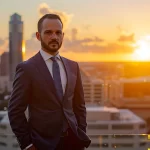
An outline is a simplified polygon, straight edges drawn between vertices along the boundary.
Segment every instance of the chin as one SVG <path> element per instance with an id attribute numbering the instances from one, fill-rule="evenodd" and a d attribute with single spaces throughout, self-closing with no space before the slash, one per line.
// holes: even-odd
<path id="1" fill-rule="evenodd" d="M 53 52 L 57 52 L 59 50 L 57 49 L 51 49 L 48 51 Z"/>

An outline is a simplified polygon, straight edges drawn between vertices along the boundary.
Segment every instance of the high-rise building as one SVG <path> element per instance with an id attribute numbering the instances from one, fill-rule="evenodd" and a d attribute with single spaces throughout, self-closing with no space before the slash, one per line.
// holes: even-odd
<path id="1" fill-rule="evenodd" d="M 14 14 L 10 17 L 9 26 L 9 55 L 10 53 L 9 57 L 10 71 L 10 81 L 13 81 L 15 73 L 16 67 L 18 63 L 22 62 L 22 49 L 23 33 L 23 23 L 21 19 L 21 16 L 15 13 L 16 14 Z"/>
<path id="2" fill-rule="evenodd" d="M 144 77 L 126 78 L 122 78 L 115 80 L 110 81 L 108 85 L 108 98 L 111 104 L 116 107 L 119 108 L 126 108 L 131 110 L 136 114 L 142 118 L 146 120 L 149 118 L 150 118 L 148 114 L 150 113 L 150 76 L 144 76 Z"/>
<path id="3" fill-rule="evenodd" d="M 103 80 L 93 77 L 92 77 L 87 73 L 89 72 L 87 72 L 82 69 L 80 70 L 81 74 L 82 82 L 83 84 L 84 96 L 86 104 L 94 104 L 103 105 L 104 101 L 104 84 Z"/>
<path id="4" fill-rule="evenodd" d="M 88 149 L 89 150 L 144 150 L 148 149 L 149 145 L 148 135 L 146 134 L 147 132 L 147 125 L 145 121 L 131 111 L 127 109 L 118 109 L 114 107 L 87 107 L 87 123 L 88 125 L 87 129 L 87 133 L 91 139 L 91 143 Z"/>
<path id="5" fill-rule="evenodd" d="M 9 76 L 9 52 L 5 52 L 3 53 L 2 53 L 1 57 L 0 70 L 0 76 Z"/>

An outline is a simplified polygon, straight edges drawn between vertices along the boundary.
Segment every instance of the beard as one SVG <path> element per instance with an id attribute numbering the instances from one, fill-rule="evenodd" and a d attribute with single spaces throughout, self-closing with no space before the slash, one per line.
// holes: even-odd
<path id="1" fill-rule="evenodd" d="M 61 48 L 62 42 L 60 44 L 55 40 L 50 41 L 47 45 L 41 38 L 41 44 L 42 48 L 43 48 L 48 52 L 56 52 Z"/>

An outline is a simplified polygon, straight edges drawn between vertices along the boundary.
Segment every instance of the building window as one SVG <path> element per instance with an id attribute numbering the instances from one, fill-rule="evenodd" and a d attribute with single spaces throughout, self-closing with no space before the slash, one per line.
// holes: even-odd
<path id="1" fill-rule="evenodd" d="M 83 87 L 91 87 L 91 85 L 85 84 L 83 84 Z"/>
<path id="2" fill-rule="evenodd" d="M 109 144 L 107 143 L 101 143 L 103 144 L 96 143 L 92 143 L 91 142 L 90 147 L 94 147 L 92 148 L 96 147 L 94 148 L 105 147 L 109 147 Z"/>
<path id="3" fill-rule="evenodd" d="M 91 147 L 96 147 L 94 148 L 98 147 L 96 148 L 100 147 L 100 144 L 95 143 L 91 143 L 90 146 Z"/>
<path id="4" fill-rule="evenodd" d="M 143 134 L 139 135 L 139 138 L 146 139 L 148 138 L 148 134 Z"/>
<path id="5" fill-rule="evenodd" d="M 1 123 L 0 128 L 3 129 L 7 129 L 7 126 L 6 125 L 2 125 Z"/>
<path id="6" fill-rule="evenodd" d="M 140 123 L 139 128 L 142 129 L 146 128 L 146 124 L 141 124 Z"/>
<path id="7" fill-rule="evenodd" d="M 112 135 L 112 138 L 120 139 L 129 138 L 130 139 L 134 137 L 134 135 Z"/>
<path id="8" fill-rule="evenodd" d="M 15 143 L 11 146 L 13 146 L 13 148 L 19 148 L 19 144 L 17 143 Z"/>
<path id="9" fill-rule="evenodd" d="M 94 90 L 94 94 L 101 94 L 103 92 L 100 90 Z"/>
<path id="10" fill-rule="evenodd" d="M 98 125 L 94 124 L 92 125 L 88 125 L 88 128 L 91 129 L 108 129 L 108 125 Z"/>
<path id="11" fill-rule="evenodd" d="M 135 146 L 131 143 L 113 143 L 112 146 L 114 148 L 119 148 L 128 147 L 132 147 Z"/>
<path id="12" fill-rule="evenodd" d="M 101 135 L 100 137 L 104 138 L 108 138 L 110 136 L 106 135 Z"/>
<path id="13" fill-rule="evenodd" d="M 0 146 L 6 147 L 8 145 L 6 143 L 2 142 L 0 142 Z"/>
<path id="14" fill-rule="evenodd" d="M 0 137 L 5 138 L 7 138 L 7 135 L 1 134 L 0 133 Z"/>
<path id="15" fill-rule="evenodd" d="M 107 135 L 89 135 L 90 138 L 102 138 L 102 139 L 110 137 Z"/>
<path id="16" fill-rule="evenodd" d="M 133 125 L 123 125 L 119 124 L 121 125 L 112 125 L 112 129 L 118 130 L 122 130 L 122 129 L 126 130 L 133 129 Z"/>
<path id="17" fill-rule="evenodd" d="M 110 145 L 107 143 L 104 143 L 100 144 L 100 147 L 108 147 Z"/>
<path id="18" fill-rule="evenodd" d="M 94 98 L 95 98 L 98 99 L 96 98 L 101 99 L 101 96 L 94 96 Z"/>
<path id="19" fill-rule="evenodd" d="M 148 144 L 146 142 L 142 142 L 138 145 L 140 145 L 140 147 L 145 146 Z"/>
<path id="20" fill-rule="evenodd" d="M 110 118 L 111 116 L 111 120 L 119 120 L 120 119 L 120 115 L 119 117 L 118 113 L 111 113 Z"/>
<path id="21" fill-rule="evenodd" d="M 86 91 L 84 91 L 84 94 L 90 95 L 91 93 L 92 92 Z"/>

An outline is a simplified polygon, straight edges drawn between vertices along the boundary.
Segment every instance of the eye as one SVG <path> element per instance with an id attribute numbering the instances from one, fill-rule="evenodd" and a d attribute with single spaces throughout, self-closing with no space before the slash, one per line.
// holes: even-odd
<path id="1" fill-rule="evenodd" d="M 45 31 L 45 34 L 52 34 L 52 31 Z"/>
<path id="2" fill-rule="evenodd" d="M 61 31 L 57 31 L 56 34 L 58 35 L 62 35 L 62 32 Z"/>

